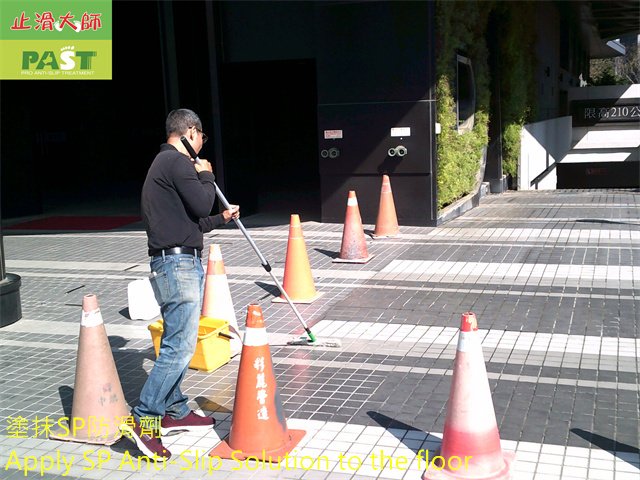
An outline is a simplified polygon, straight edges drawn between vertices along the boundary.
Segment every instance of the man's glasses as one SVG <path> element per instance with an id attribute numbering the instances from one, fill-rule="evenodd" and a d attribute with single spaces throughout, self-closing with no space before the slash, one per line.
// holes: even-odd
<path id="1" fill-rule="evenodd" d="M 196 128 L 196 132 L 197 131 L 202 134 L 202 141 L 203 145 L 207 142 L 208 138 L 208 136 L 201 130 L 194 126 L 193 128 Z"/>

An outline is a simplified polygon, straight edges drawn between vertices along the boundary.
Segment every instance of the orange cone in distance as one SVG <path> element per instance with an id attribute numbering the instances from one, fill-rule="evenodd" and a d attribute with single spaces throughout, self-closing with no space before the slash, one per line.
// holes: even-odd
<path id="1" fill-rule="evenodd" d="M 473 313 L 464 313 L 462 318 L 443 436 L 441 448 L 431 464 L 427 460 L 427 467 L 423 476 L 424 480 L 479 479 L 486 480 L 505 480 L 511 478 L 515 454 L 502 451 L 479 335 L 476 318 Z"/>
<path id="2" fill-rule="evenodd" d="M 246 329 L 244 336 L 244 343 L 239 367 L 230 433 L 228 437 L 210 452 L 210 457 L 233 458 L 243 460 L 249 457 L 255 457 L 264 462 L 279 463 L 284 454 L 291 452 L 305 435 L 305 431 L 288 429 L 273 370 L 269 346 L 261 308 L 256 304 L 250 304 L 248 308 Z"/>
<path id="3" fill-rule="evenodd" d="M 283 283 L 283 288 L 292 302 L 297 303 L 310 304 L 319 298 L 323 294 L 316 291 L 301 226 L 299 215 L 293 214 L 291 217 Z M 286 302 L 284 294 L 271 300 L 274 302 Z"/>
<path id="4" fill-rule="evenodd" d="M 374 255 L 369 255 L 367 249 L 362 223 L 355 191 L 349 191 L 342 241 L 340 254 L 338 258 L 333 259 L 333 262 L 340 263 L 358 263 L 362 264 L 366 263 L 374 257 Z"/>
<path id="5" fill-rule="evenodd" d="M 391 190 L 390 180 L 388 175 L 383 175 L 379 208 L 375 229 L 372 235 L 373 239 L 381 239 L 399 237 L 399 229 L 392 191 Z"/>
<path id="6" fill-rule="evenodd" d="M 110 445 L 121 439 L 120 424 L 130 415 L 128 410 L 97 300 L 96 295 L 85 295 L 83 299 L 76 368 L 72 411 L 68 429 L 64 428 L 51 432 L 50 438 L 62 440 L 95 444 Z"/>
<path id="7" fill-rule="evenodd" d="M 217 244 L 209 246 L 209 253 L 202 309 L 202 316 L 226 321 L 229 323 L 230 347 L 231 357 L 237 355 L 242 350 L 242 341 L 233 305 L 224 264 L 220 248 Z"/>

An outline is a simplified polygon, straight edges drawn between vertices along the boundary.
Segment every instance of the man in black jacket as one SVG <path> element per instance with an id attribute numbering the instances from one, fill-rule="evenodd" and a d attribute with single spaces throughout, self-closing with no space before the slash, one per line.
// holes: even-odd
<path id="1" fill-rule="evenodd" d="M 163 320 L 163 332 L 158 357 L 140 394 L 140 404 L 134 408 L 132 417 L 123 425 L 123 429 L 129 432 L 140 450 L 148 456 L 170 457 L 171 453 L 162 445 L 158 430 L 163 434 L 178 430 L 201 430 L 212 429 L 215 422 L 213 418 L 203 417 L 190 410 L 187 404 L 188 397 L 182 393 L 180 387 L 196 347 L 200 312 L 204 290 L 204 273 L 201 262 L 203 243 L 203 233 L 239 217 L 239 208 L 235 205 L 221 214 L 209 216 L 215 200 L 214 176 L 209 162 L 202 159 L 200 165 L 194 163 L 180 140 L 180 136 L 185 136 L 196 152 L 200 151 L 208 137 L 203 133 L 200 119 L 192 110 L 178 109 L 169 113 L 166 122 L 167 143 L 163 144 L 148 172 L 142 191 L 142 215 L 148 238 L 149 254 L 151 258 L 151 284 L 161 309 Z"/>

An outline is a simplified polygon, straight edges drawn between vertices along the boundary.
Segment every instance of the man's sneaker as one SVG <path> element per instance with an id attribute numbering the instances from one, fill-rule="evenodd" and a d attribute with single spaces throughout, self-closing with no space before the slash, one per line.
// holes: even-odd
<path id="1" fill-rule="evenodd" d="M 138 449 L 148 457 L 153 457 L 155 455 L 168 458 L 171 457 L 171 452 L 163 446 L 160 438 L 148 433 L 146 429 L 143 435 L 141 427 L 134 417 L 134 422 L 122 423 L 120 427 L 123 432 L 128 433 L 130 438 L 134 441 Z"/>
<path id="2" fill-rule="evenodd" d="M 165 435 L 171 432 L 180 431 L 193 431 L 191 432 L 205 431 L 209 429 L 212 429 L 215 424 L 215 419 L 213 418 L 201 416 L 192 411 L 184 418 L 180 420 L 173 419 L 167 415 L 164 416 L 161 421 L 161 434 Z"/>

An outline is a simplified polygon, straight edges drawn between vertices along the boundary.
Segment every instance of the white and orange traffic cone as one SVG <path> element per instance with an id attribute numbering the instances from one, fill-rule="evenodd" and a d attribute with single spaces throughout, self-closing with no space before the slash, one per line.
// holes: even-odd
<path id="1" fill-rule="evenodd" d="M 285 454 L 291 452 L 305 435 L 306 431 L 288 429 L 280 396 L 273 371 L 271 356 L 261 308 L 256 304 L 250 304 L 248 308 L 244 344 L 239 366 L 230 433 L 228 437 L 210 452 L 210 456 L 243 460 L 249 457 L 255 457 L 264 462 L 279 463 Z"/>
<path id="2" fill-rule="evenodd" d="M 369 255 L 367 249 L 358 203 L 355 191 L 349 191 L 341 248 L 339 258 L 332 259 L 335 263 L 357 263 L 362 264 L 366 263 L 374 257 L 374 255 Z"/>
<path id="3" fill-rule="evenodd" d="M 209 253 L 202 309 L 202 316 L 227 321 L 229 325 L 230 345 L 231 357 L 237 355 L 242 350 L 242 342 L 228 283 L 226 272 L 219 245 L 211 245 L 209 248 Z"/>
<path id="4" fill-rule="evenodd" d="M 50 438 L 61 440 L 94 444 L 111 445 L 121 438 L 120 425 L 129 415 L 126 403 L 96 296 L 87 295 L 83 297 L 81 324 L 80 328 L 72 410 L 68 429 L 64 427 L 51 432 Z"/>
<path id="5" fill-rule="evenodd" d="M 299 215 L 293 214 L 291 217 L 283 283 L 283 288 L 291 300 L 296 303 L 310 304 L 319 298 L 324 293 L 317 292 L 314 283 L 302 230 Z M 287 302 L 284 294 L 271 300 L 274 302 Z"/>
<path id="6" fill-rule="evenodd" d="M 383 175 L 379 208 L 375 228 L 372 237 L 375 239 L 395 238 L 399 236 L 399 229 L 395 207 L 389 176 L 387 175 Z"/>
<path id="7" fill-rule="evenodd" d="M 515 454 L 502 451 L 491 394 L 479 337 L 476 316 L 472 313 L 463 313 L 447 410 L 442 444 L 437 457 L 433 459 L 434 464 L 427 463 L 427 468 L 424 473 L 423 480 L 452 480 L 456 479 L 483 480 L 506 480 L 511 478 L 515 458 Z"/>

